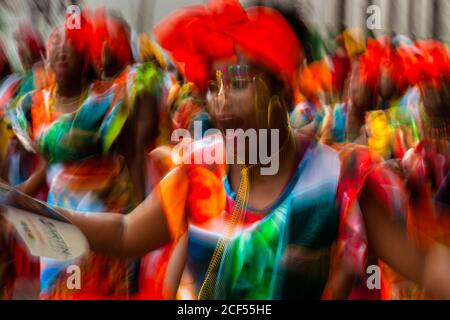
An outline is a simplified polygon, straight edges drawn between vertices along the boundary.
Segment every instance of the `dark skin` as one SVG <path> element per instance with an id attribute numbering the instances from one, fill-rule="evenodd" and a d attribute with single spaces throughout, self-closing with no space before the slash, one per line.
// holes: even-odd
<path id="1" fill-rule="evenodd" d="M 362 131 L 365 125 L 365 120 L 366 112 L 374 107 L 374 99 L 372 91 L 365 83 L 360 74 L 358 65 L 354 63 L 349 83 L 349 98 L 351 105 L 351 107 L 348 113 L 347 120 L 346 136 L 348 141 L 352 141 L 358 144 L 366 145 L 365 136 Z"/>
<path id="2" fill-rule="evenodd" d="M 181 217 L 178 223 L 179 236 L 169 232 L 169 225 L 165 216 L 161 199 L 157 191 L 150 194 L 144 202 L 130 214 L 126 216 L 110 214 L 88 215 L 63 210 L 64 215 L 83 231 L 88 239 L 92 249 L 115 256 L 132 257 L 142 256 L 172 241 L 174 236 L 178 239 L 185 234 L 183 230 L 187 230 L 188 218 L 184 213 L 184 204 L 189 191 L 189 173 L 187 167 L 177 167 L 168 174 L 163 180 L 164 185 L 173 185 L 177 191 L 171 199 L 171 203 L 181 204 L 178 208 Z M 430 276 L 434 271 L 434 266 L 449 266 L 448 251 L 434 251 L 426 252 L 419 249 L 409 240 L 404 229 L 389 218 L 390 207 L 379 200 L 380 187 L 369 179 L 359 200 L 365 222 L 370 247 L 376 255 L 382 258 L 391 266 L 400 273 L 420 284 L 424 284 L 432 292 L 445 297 L 450 297 L 450 278 L 446 276 L 437 281 Z M 289 168 L 280 171 L 275 177 L 268 178 L 273 189 L 268 193 L 264 179 L 255 179 L 252 185 L 253 191 L 250 192 L 249 204 L 258 208 L 266 207 L 278 198 L 286 183 L 286 172 L 293 170 L 295 161 L 287 155 L 297 153 L 296 148 L 300 146 L 295 143 L 288 148 L 290 152 L 280 158 L 281 163 L 280 168 Z M 251 113 L 255 104 L 245 103 L 247 94 L 243 92 L 230 92 L 230 99 L 240 102 L 241 110 L 243 114 Z M 329 297 L 345 298 L 345 286 L 335 282 L 328 285 Z M 238 165 L 230 165 L 229 176 L 235 191 L 238 180 L 236 174 L 242 167 Z M 251 126 L 256 121 L 261 127 L 263 124 L 254 117 L 247 120 L 240 118 L 235 121 L 246 121 L 243 125 Z M 271 126 L 283 129 L 284 122 L 273 122 Z M 310 256 L 318 253 L 304 250 L 305 256 Z M 234 119 L 227 117 L 222 120 L 232 124 Z M 220 128 L 225 122 L 215 124 Z M 340 277 L 330 277 L 331 282 Z M 264 200 L 258 199 L 264 193 Z M 268 111 L 267 107 L 261 111 Z M 339 263 L 345 264 L 345 260 Z"/>
<path id="3" fill-rule="evenodd" d="M 0 43 L 0 83 L 4 80 L 5 80 L 7 76 L 9 76 L 12 72 L 12 70 L 6 55 L 5 51 L 1 42 Z"/>
<path id="4" fill-rule="evenodd" d="M 134 116 L 129 119 L 118 141 L 122 155 L 125 157 L 128 169 L 135 188 L 136 199 L 140 202 L 145 198 L 145 188 L 147 179 L 145 172 L 148 146 L 158 137 L 158 109 L 155 97 L 147 93 L 139 95 L 136 99 Z M 134 141 L 134 144 L 129 142 L 131 137 Z"/>
<path id="5" fill-rule="evenodd" d="M 398 99 L 402 96 L 403 92 L 402 93 L 403 90 L 397 86 L 393 79 L 391 72 L 393 72 L 388 67 L 384 66 L 381 67 L 380 78 L 380 87 L 379 91 L 380 95 L 381 98 L 387 101 Z"/>
<path id="6" fill-rule="evenodd" d="M 236 89 L 228 89 L 225 104 L 222 108 L 217 108 L 212 100 L 208 100 L 207 108 L 211 119 L 215 125 L 225 136 L 225 130 L 242 128 L 244 130 L 252 128 L 257 129 L 276 129 L 280 130 L 280 148 L 285 147 L 279 154 L 282 161 L 278 174 L 273 176 L 260 174 L 259 165 L 251 169 L 251 184 L 249 205 L 256 210 L 263 210 L 267 208 L 277 200 L 290 180 L 293 172 L 299 161 L 298 153 L 291 151 L 297 148 L 297 142 L 292 137 L 289 125 L 289 120 L 286 116 L 286 113 L 281 110 L 282 106 L 278 106 L 269 114 L 267 107 L 269 104 L 269 97 L 263 97 L 260 105 L 255 110 L 254 103 L 254 87 L 250 84 L 244 88 Z M 241 174 L 242 166 L 236 165 L 229 165 L 229 176 L 230 182 L 234 190 L 238 190 L 241 178 Z M 213 64 L 213 70 L 221 69 L 233 62 L 224 60 Z M 286 92 L 278 92 L 279 96 L 284 97 Z M 256 81 L 268 82 L 268 79 L 257 79 Z M 261 108 L 264 104 L 267 109 Z M 258 70 L 256 73 L 262 72 L 262 70 Z"/>
<path id="7" fill-rule="evenodd" d="M 414 152 L 410 152 L 402 159 L 402 168 L 409 186 L 412 194 L 412 198 L 422 198 L 430 192 L 434 192 L 438 190 L 445 177 L 448 173 L 448 169 L 450 164 L 450 155 L 448 142 L 449 136 L 449 127 L 448 125 L 450 117 L 449 104 L 450 80 L 447 78 L 442 78 L 439 87 L 431 83 L 421 85 L 421 89 L 420 87 L 425 115 L 429 118 L 429 122 L 424 121 L 421 134 L 423 138 L 419 146 L 414 149 Z M 413 199 L 419 201 L 421 199 Z"/>
<path id="8" fill-rule="evenodd" d="M 432 177 L 434 189 L 437 189 L 447 173 L 448 167 L 450 163 L 450 155 L 448 142 L 449 140 L 450 101 L 450 79 L 444 76 L 440 81 L 438 86 L 432 83 L 423 84 L 420 89 L 423 103 L 424 112 L 429 121 L 424 121 L 421 134 L 423 138 L 422 144 L 423 148 L 414 153 L 414 157 L 424 160 L 428 168 L 431 179 Z M 405 170 L 409 175 L 416 176 L 419 171 L 410 159 L 404 159 L 405 165 L 403 166 Z M 425 152 L 420 151 L 424 149 Z"/>
<path id="9" fill-rule="evenodd" d="M 62 32 L 56 32 L 50 41 L 52 48 L 49 58 L 50 67 L 54 72 L 55 76 L 55 80 L 58 86 L 58 91 L 55 98 L 55 111 L 63 113 L 71 113 L 76 111 L 80 106 L 79 98 L 87 84 L 86 76 L 84 72 L 83 60 L 80 54 L 78 54 L 72 44 L 67 40 Z M 40 161 L 40 165 L 35 171 L 24 183 L 17 187 L 17 189 L 27 194 L 33 195 L 41 188 L 45 181 L 47 167 L 45 161 Z"/>
<path id="10" fill-rule="evenodd" d="M 146 180 L 146 162 L 148 149 L 151 144 L 158 136 L 158 106 L 155 97 L 147 92 L 142 92 L 136 98 L 133 116 L 129 118 L 118 143 L 122 154 L 125 158 L 128 170 L 135 187 L 136 200 L 142 202 L 145 198 Z M 93 66 L 98 78 L 104 81 L 112 81 L 124 71 L 128 65 L 121 63 L 118 58 L 110 47 L 109 43 L 106 40 L 103 45 L 100 63 L 94 63 Z M 130 31 L 128 26 L 123 22 L 112 17 L 106 22 L 110 32 L 125 32 L 125 37 L 130 38 Z M 116 26 L 112 24 L 113 20 L 122 24 L 122 29 L 118 30 Z M 134 144 L 129 142 L 134 140 Z"/>

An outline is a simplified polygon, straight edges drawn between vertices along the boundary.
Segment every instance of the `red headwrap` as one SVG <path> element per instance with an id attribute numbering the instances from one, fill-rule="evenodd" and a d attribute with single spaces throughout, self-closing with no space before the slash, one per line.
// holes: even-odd
<path id="1" fill-rule="evenodd" d="M 172 57 L 188 81 L 195 83 L 201 90 L 205 90 L 210 78 L 210 66 L 213 61 L 234 56 L 238 50 L 253 62 L 267 68 L 291 85 L 294 74 L 302 59 L 302 49 L 295 34 L 281 14 L 272 9 L 264 7 L 256 7 L 244 10 L 238 0 L 211 0 L 208 4 L 188 7 L 173 14 L 155 28 L 155 35 L 162 47 L 171 53 Z"/>
<path id="2" fill-rule="evenodd" d="M 429 84 L 431 83 L 439 86 L 443 77 L 450 77 L 450 56 L 449 51 L 447 47 L 441 43 L 437 41 L 429 40 L 431 41 L 420 41 L 415 44 L 420 50 L 422 54 L 419 58 L 418 64 L 420 73 L 420 80 L 419 84 L 423 84 L 425 83 Z"/>
<path id="3" fill-rule="evenodd" d="M 386 48 L 381 44 L 381 42 L 375 39 L 369 38 L 366 52 L 360 57 L 360 71 L 362 80 L 375 92 L 378 90 L 380 78 L 381 66 L 382 62 L 386 60 L 387 58 Z"/>
<path id="4" fill-rule="evenodd" d="M 403 44 L 394 49 L 389 38 L 385 38 L 375 39 L 369 38 L 367 50 L 360 58 L 360 67 L 362 78 L 373 91 L 377 93 L 380 83 L 380 77 L 382 69 L 384 69 L 400 91 L 404 90 L 410 85 L 414 85 L 418 77 L 418 60 L 413 48 Z"/>
<path id="5" fill-rule="evenodd" d="M 55 39 L 54 38 L 58 35 L 62 37 L 61 42 L 65 39 L 69 40 L 72 46 L 74 47 L 78 54 L 82 55 L 85 58 L 86 66 L 88 62 L 89 44 L 91 40 L 92 32 L 92 26 L 90 18 L 90 14 L 88 10 L 84 10 L 81 14 L 80 21 L 80 28 L 69 28 L 65 25 L 55 28 L 50 35 L 48 40 L 47 49 L 47 57 L 50 57 L 53 47 Z"/>
<path id="6" fill-rule="evenodd" d="M 89 53 L 91 60 L 98 64 L 102 63 L 102 58 L 103 46 L 106 44 L 116 57 L 121 65 L 126 65 L 132 62 L 132 56 L 130 38 L 128 33 L 124 24 L 117 19 L 108 15 L 104 8 L 101 7 L 96 9 L 91 21 L 93 28 Z"/>
<path id="7" fill-rule="evenodd" d="M 400 71 L 398 73 L 397 77 L 403 77 L 407 85 L 412 86 L 416 86 L 420 79 L 420 72 L 419 55 L 420 51 L 413 45 L 400 45 L 396 50 L 397 55 L 400 63 L 401 63 Z"/>

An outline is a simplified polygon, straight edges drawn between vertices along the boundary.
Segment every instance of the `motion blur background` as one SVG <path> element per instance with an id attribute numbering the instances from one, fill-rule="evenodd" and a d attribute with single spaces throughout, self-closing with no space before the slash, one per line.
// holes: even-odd
<path id="1" fill-rule="evenodd" d="M 450 0 L 242 0 L 243 3 L 258 3 L 275 2 L 295 5 L 299 12 L 311 26 L 320 32 L 324 38 L 333 37 L 345 27 L 361 27 L 369 35 L 366 24 L 369 15 L 366 9 L 371 5 L 378 5 L 381 13 L 381 29 L 373 31 L 373 35 L 394 34 L 403 34 L 415 39 L 425 39 L 434 38 L 450 44 Z M 21 20 L 31 20 L 41 31 L 43 35 L 47 36 L 52 28 L 64 20 L 66 8 L 71 4 L 94 7 L 102 5 L 121 14 L 137 32 L 150 32 L 153 26 L 169 13 L 176 9 L 186 5 L 205 2 L 200 0 L 0 0 L 0 34 L 6 43 L 14 66 L 19 66 L 11 36 Z"/>

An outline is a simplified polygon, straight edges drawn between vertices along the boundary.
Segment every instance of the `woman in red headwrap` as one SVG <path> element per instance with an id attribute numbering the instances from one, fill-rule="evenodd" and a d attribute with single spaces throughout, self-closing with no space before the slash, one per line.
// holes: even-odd
<path id="1" fill-rule="evenodd" d="M 9 76 L 5 81 L 4 85 L 0 87 L 0 94 L 1 122 L 9 126 L 7 117 L 4 117 L 4 113 L 17 102 L 19 98 L 33 90 L 41 89 L 47 85 L 48 81 L 47 74 L 44 68 L 43 61 L 45 54 L 45 46 L 39 34 L 33 27 L 26 23 L 22 23 L 14 36 L 17 46 L 19 57 L 25 72 L 22 74 L 15 73 Z M 3 179 L 12 185 L 20 185 L 28 179 L 33 172 L 41 170 L 42 163 L 37 155 L 27 152 L 21 145 L 19 141 L 14 135 L 10 128 L 6 134 L 0 134 L 7 144 L 7 148 L 2 156 L 4 165 L 0 175 Z M 15 240 L 13 232 L 10 236 L 10 248 L 4 250 L 11 250 L 14 257 L 12 264 L 16 273 L 11 278 L 11 282 L 17 285 L 27 285 L 31 283 L 36 284 L 39 276 L 39 260 L 35 258 L 31 258 L 21 243 Z M 33 195 L 42 200 L 46 198 L 46 186 L 44 186 Z"/>
<path id="2" fill-rule="evenodd" d="M 50 188 L 46 202 L 61 207 L 86 212 L 117 212 L 123 214 L 130 212 L 144 197 L 144 189 L 132 179 L 130 172 L 134 172 L 133 177 L 143 177 L 144 167 L 134 166 L 138 155 L 136 105 L 146 96 L 151 96 L 152 100 L 146 100 L 146 107 L 151 110 L 157 110 L 163 83 L 162 70 L 150 64 L 134 66 L 127 65 L 130 60 L 120 60 L 122 70 L 114 70 L 120 73 L 107 81 L 92 81 L 88 72 L 93 60 L 99 68 L 106 67 L 104 49 L 99 59 L 89 42 L 94 34 L 95 20 L 86 11 L 82 15 L 81 29 L 56 28 L 49 38 L 47 54 L 50 69 L 55 81 L 43 89 L 35 91 L 22 97 L 14 107 L 9 110 L 8 115 L 13 130 L 26 149 L 43 157 L 49 165 L 37 171 L 20 186 L 21 191 L 31 194 L 47 180 Z M 135 290 L 130 260 L 110 258 L 99 254 L 91 253 L 79 260 L 61 263 L 47 259 L 41 259 L 41 297 L 45 299 L 99 299 L 126 298 Z M 119 57 L 131 57 L 130 44 L 121 37 L 117 43 L 112 35 L 106 34 L 96 40 L 115 49 L 120 48 Z M 67 286 L 67 267 L 74 264 L 82 269 L 80 290 L 71 290 Z M 119 27 L 114 20 L 107 24 Z M 137 175 L 135 169 L 141 169 Z"/>
<path id="3" fill-rule="evenodd" d="M 436 246 L 424 252 L 412 244 L 395 218 L 396 214 L 391 197 L 394 191 L 401 193 L 401 186 L 390 172 L 380 167 L 381 160 L 365 149 L 345 148 L 340 153 L 293 133 L 289 125 L 288 109 L 292 102 L 293 75 L 302 60 L 302 51 L 295 35 L 286 22 L 276 11 L 262 7 L 243 9 L 237 0 L 216 0 L 204 5 L 190 7 L 171 15 L 156 31 L 156 36 L 163 47 L 168 50 L 189 81 L 193 81 L 205 95 L 210 117 L 221 134 L 233 129 L 236 135 L 226 135 L 225 141 L 215 135 L 191 145 L 185 140 L 192 153 L 178 154 L 181 160 L 142 204 L 127 216 L 106 214 L 81 215 L 68 211 L 63 213 L 84 232 L 94 250 L 120 256 L 139 256 L 173 241 L 188 241 L 188 250 L 176 260 L 170 260 L 159 269 L 162 290 L 175 290 L 186 262 L 193 281 L 192 288 L 199 299 L 251 299 L 320 298 L 325 291 L 328 298 L 345 297 L 344 287 L 352 284 L 351 279 L 342 278 L 342 268 L 351 269 L 355 274 L 364 273 L 368 246 L 381 258 L 407 277 L 423 284 L 433 293 L 450 296 L 450 277 L 437 271 L 450 265 L 449 251 Z M 247 142 L 240 146 L 236 139 L 242 138 L 237 129 L 249 130 L 264 129 L 279 135 L 279 143 L 271 143 L 271 156 L 253 159 L 252 148 L 257 144 Z M 332 246 L 336 249 L 331 269 Z M 179 144 L 173 153 L 174 159 L 180 149 Z M 265 143 L 260 141 L 259 149 L 264 149 Z M 222 165 L 226 153 L 228 161 Z"/>
<path id="4" fill-rule="evenodd" d="M 386 159 L 401 159 L 408 148 L 413 147 L 419 140 L 417 112 L 419 101 L 417 91 L 414 87 L 418 72 L 416 53 L 417 49 L 407 43 L 397 43 L 395 47 L 388 38 L 368 39 L 368 48 L 360 57 L 357 65 L 351 75 L 349 94 L 349 104 L 347 132 L 347 140 L 365 145 Z"/>

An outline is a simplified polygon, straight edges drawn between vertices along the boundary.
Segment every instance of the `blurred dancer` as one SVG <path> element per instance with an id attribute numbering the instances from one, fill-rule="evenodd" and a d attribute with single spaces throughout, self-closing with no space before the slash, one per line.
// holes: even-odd
<path id="1" fill-rule="evenodd" d="M 95 211 L 127 213 L 133 209 L 138 200 L 134 197 L 139 187 L 134 187 L 126 164 L 132 163 L 126 159 L 133 156 L 136 137 L 132 129 L 135 115 L 133 108 L 140 94 L 147 90 L 156 90 L 159 84 L 159 72 L 150 65 L 132 69 L 108 83 L 102 82 L 92 83 L 88 76 L 91 54 L 89 50 L 88 42 L 92 36 L 92 22 L 83 18 L 83 28 L 79 30 L 67 30 L 61 27 L 54 30 L 49 39 L 47 54 L 51 70 L 55 76 L 55 82 L 46 88 L 24 96 L 9 114 L 15 133 L 27 149 L 39 153 L 50 165 L 43 175 L 36 173 L 28 179 L 27 183 L 38 186 L 42 184 L 46 175 L 50 188 L 47 202 L 57 206 L 87 212 Z M 46 299 L 103 299 L 128 297 L 130 264 L 127 259 L 114 259 L 96 254 L 91 254 L 82 260 L 62 263 L 43 259 L 41 265 L 41 298 Z M 78 290 L 68 290 L 66 268 L 74 263 L 82 269 L 82 288 Z M 142 79 L 137 76 L 146 71 L 149 76 Z"/>
<path id="2" fill-rule="evenodd" d="M 336 270 L 349 266 L 356 272 L 363 272 L 368 243 L 376 254 L 409 278 L 425 285 L 431 292 L 449 297 L 450 293 L 450 280 L 447 274 L 438 273 L 441 267 L 450 265 L 450 257 L 447 249 L 418 250 L 408 239 L 402 227 L 395 222 L 390 196 L 392 188 L 401 190 L 394 175 L 378 166 L 381 161 L 364 149 L 346 148 L 339 154 L 324 146 L 294 135 L 289 126 L 288 105 L 292 103 L 291 77 L 298 66 L 301 48 L 288 24 L 277 12 L 267 8 L 242 9 L 238 1 L 210 1 L 207 5 L 187 8 L 171 17 L 157 31 L 157 36 L 163 47 L 169 50 L 177 63 L 183 63 L 185 76 L 206 93 L 211 118 L 220 130 L 262 128 L 280 130 L 281 144 L 274 153 L 280 157 L 280 169 L 274 176 L 262 176 L 258 169 L 264 169 L 263 164 L 252 165 L 244 158 L 244 164 L 231 164 L 227 167 L 194 165 L 179 166 L 170 172 L 146 201 L 128 216 L 106 214 L 80 215 L 66 211 L 66 216 L 83 231 L 94 249 L 114 255 L 137 256 L 176 240 L 189 238 L 189 262 L 194 275 L 195 289 L 201 299 L 269 299 L 303 297 L 320 298 L 329 279 L 331 247 L 337 241 Z M 342 297 L 340 278 L 333 276 L 327 290 L 327 297 Z M 182 259 L 167 267 L 181 270 Z M 338 215 L 337 207 L 343 211 Z"/>
<path id="3" fill-rule="evenodd" d="M 45 56 L 45 47 L 40 35 L 32 26 L 27 23 L 21 23 L 20 27 L 14 35 L 20 60 L 24 69 L 24 74 L 14 74 L 9 77 L 2 89 L 2 101 L 4 110 L 13 107 L 19 98 L 31 91 L 41 89 L 47 85 L 49 80 L 43 64 L 43 60 Z M 15 136 L 12 134 L 8 142 L 8 148 L 5 161 L 5 173 L 4 178 L 10 184 L 17 187 L 18 189 L 29 193 L 41 200 L 46 200 L 47 190 L 45 185 L 39 188 L 33 190 L 28 188 L 28 186 L 23 184 L 35 171 L 42 171 L 46 164 L 36 155 L 25 150 Z M 12 280 L 15 284 L 15 291 L 24 291 L 22 294 L 31 298 L 38 296 L 39 260 L 30 256 L 26 249 L 20 242 L 16 240 L 13 233 L 11 232 L 9 246 L 14 258 L 13 263 L 15 270 L 15 274 Z M 8 122 L 7 116 L 3 121 Z"/>
<path id="4" fill-rule="evenodd" d="M 11 299 L 13 294 L 14 280 L 15 278 L 13 264 L 13 257 L 9 246 L 10 226 L 6 223 L 2 217 L 0 217 L 0 300 L 4 300 Z M 4 177 L 5 171 L 7 147 L 9 139 L 12 136 L 7 124 L 3 119 L 4 114 L 3 105 L 3 100 L 0 108 L 0 173 L 2 173 L 2 177 Z M 11 68 L 4 49 L 3 43 L 0 39 L 0 88 L 2 88 L 6 79 L 11 73 Z"/>
<path id="5" fill-rule="evenodd" d="M 11 137 L 12 137 L 11 130 L 9 130 L 8 125 L 4 118 L 5 110 L 6 105 L 14 95 L 15 89 L 18 85 L 18 81 L 17 77 L 11 78 L 12 70 L 9 62 L 2 42 L 0 40 L 0 95 L 1 93 L 0 100 L 0 177 L 5 180 L 7 179 L 7 154 L 8 144 Z"/>

